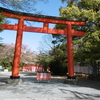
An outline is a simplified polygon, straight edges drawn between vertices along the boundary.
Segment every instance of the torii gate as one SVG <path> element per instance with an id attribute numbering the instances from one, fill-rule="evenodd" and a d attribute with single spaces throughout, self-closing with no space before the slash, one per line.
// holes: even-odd
<path id="1" fill-rule="evenodd" d="M 27 13 L 26 13 L 15 11 L 10 10 L 3 8 L 0 7 L 0 11 L 2 15 L 7 17 L 12 18 L 18 19 L 18 24 L 13 25 L 7 24 L 2 24 L 1 28 L 3 29 L 12 30 L 16 30 L 17 32 L 15 47 L 14 57 L 12 70 L 12 74 L 10 78 L 13 79 L 18 79 L 20 78 L 19 74 L 20 62 L 21 49 L 22 43 L 23 31 L 33 32 L 46 33 L 54 34 L 67 35 L 67 40 L 68 56 L 68 78 L 71 79 L 75 79 L 74 72 L 74 62 L 72 41 L 72 37 L 73 35 L 76 36 L 84 36 L 84 32 L 78 31 L 74 31 L 76 30 L 72 29 L 72 25 L 84 25 L 86 20 L 87 19 L 70 19 L 58 17 L 46 16 L 42 15 L 38 15 Z M 30 21 L 43 22 L 43 28 L 35 27 L 31 27 L 24 25 L 24 21 L 26 20 Z M 63 30 L 57 29 L 50 29 L 49 27 L 49 23 L 61 24 L 65 24 L 66 26 L 67 27 Z"/>

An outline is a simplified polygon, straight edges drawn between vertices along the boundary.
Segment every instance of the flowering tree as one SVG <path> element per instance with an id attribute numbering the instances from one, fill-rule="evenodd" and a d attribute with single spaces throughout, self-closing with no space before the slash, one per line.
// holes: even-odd
<path id="1" fill-rule="evenodd" d="M 13 63 L 14 51 L 14 44 L 6 44 L 0 47 L 0 64 L 4 67 L 11 67 Z M 22 44 L 22 48 L 21 59 L 21 64 L 34 64 L 34 62 L 36 59 L 36 54 L 34 52 L 30 51 L 31 50 L 27 47 L 29 46 L 23 45 Z"/>

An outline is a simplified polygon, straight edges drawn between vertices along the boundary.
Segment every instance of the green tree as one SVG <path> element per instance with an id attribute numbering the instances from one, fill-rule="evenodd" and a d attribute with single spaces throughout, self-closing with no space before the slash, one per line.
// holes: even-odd
<path id="1" fill-rule="evenodd" d="M 66 75 L 67 71 L 67 58 L 66 45 L 65 43 L 64 43 L 60 45 L 55 45 L 57 46 L 53 47 L 53 49 L 49 51 L 50 56 L 53 58 L 50 64 L 50 68 L 52 73 L 55 75 Z"/>
<path id="2" fill-rule="evenodd" d="M 37 58 L 36 64 L 38 64 L 45 67 L 45 66 L 50 67 L 51 71 L 54 75 L 66 75 L 67 71 L 67 59 L 66 46 L 65 42 L 63 40 L 64 40 L 65 39 L 61 40 L 60 40 L 61 38 L 60 37 L 62 36 L 58 35 L 47 35 L 47 36 L 45 35 L 42 42 L 41 43 L 40 48 L 39 46 L 40 53 Z M 62 41 L 64 42 L 61 45 Z M 59 38 L 56 38 L 57 37 Z M 47 48 L 49 49 L 46 49 Z"/>
<path id="3" fill-rule="evenodd" d="M 100 6 L 100 1 L 98 0 L 88 0 L 90 1 L 84 0 L 75 0 L 75 2 L 72 2 L 72 0 L 64 0 L 62 1 L 66 1 L 70 2 L 70 6 L 69 4 L 68 6 L 64 8 L 60 8 L 60 15 L 61 17 L 72 18 L 88 18 L 88 21 L 87 21 L 85 26 L 81 26 L 77 27 L 78 26 L 74 26 L 72 27 L 76 30 L 84 31 L 85 32 L 85 36 L 75 41 L 73 41 L 75 46 L 77 47 L 75 49 L 74 47 L 75 59 L 77 61 L 82 63 L 80 64 L 90 64 L 93 68 L 93 70 L 95 74 L 96 67 L 93 66 L 96 66 L 96 60 L 99 60 L 100 58 L 100 50 L 99 52 L 100 46 L 99 47 L 100 39 L 100 8 L 99 4 Z"/>
<path id="4" fill-rule="evenodd" d="M 40 53 L 42 54 L 37 55 L 37 61 L 34 63 L 37 65 L 43 66 L 44 70 L 44 72 L 47 72 L 47 68 L 51 67 L 50 66 L 50 62 L 51 64 L 52 58 L 48 55 L 47 55 Z"/>
<path id="5" fill-rule="evenodd" d="M 5 17 L 0 14 L 0 33 L 2 31 L 1 26 L 2 25 L 5 18 Z M 2 42 L 1 44 L 2 38 L 0 36 L 0 46 L 2 46 Z"/>

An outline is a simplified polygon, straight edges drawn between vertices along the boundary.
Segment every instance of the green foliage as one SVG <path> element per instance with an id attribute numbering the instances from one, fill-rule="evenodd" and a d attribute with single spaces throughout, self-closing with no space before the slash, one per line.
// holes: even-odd
<path id="1" fill-rule="evenodd" d="M 92 10 L 98 12 L 100 9 L 100 0 L 87 0 L 89 1 L 85 0 L 80 0 L 78 3 L 78 7 L 82 9 L 88 10 Z"/>
<path id="2" fill-rule="evenodd" d="M 85 32 L 85 36 L 80 38 L 75 38 L 77 39 L 73 41 L 74 45 L 74 50 L 75 62 L 81 62 L 80 65 L 91 65 L 93 68 L 94 73 L 96 73 L 96 60 L 100 60 L 100 45 L 99 47 L 100 43 L 100 0 L 74 0 L 76 1 L 68 0 L 62 0 L 63 2 L 67 1 L 68 4 L 67 7 L 63 8 L 60 8 L 60 15 L 61 17 L 72 18 L 88 18 L 88 20 L 84 26 L 73 26 L 73 29 L 80 31 L 84 31 Z"/>
<path id="3" fill-rule="evenodd" d="M 50 65 L 51 73 L 52 71 L 53 75 L 62 75 L 60 76 L 66 75 L 67 71 L 67 54 L 66 50 L 67 52 L 66 45 L 66 36 L 64 35 L 52 35 L 54 39 L 55 40 L 51 42 L 54 43 L 55 43 L 56 46 L 50 51 L 49 51 L 51 56 L 55 57 L 54 58 Z M 66 28 L 66 25 L 58 24 L 53 28 L 58 29 L 62 29 Z"/>
<path id="4" fill-rule="evenodd" d="M 0 31 L 2 31 L 1 26 L 2 25 L 5 18 L 5 17 L 0 14 Z M 2 46 L 1 40 L 3 39 L 0 37 L 0 46 Z"/>
<path id="5" fill-rule="evenodd" d="M 59 75 L 60 76 L 67 75 L 67 64 L 58 60 L 55 60 L 51 62 L 50 65 L 50 69 L 53 75 Z"/>
<path id="6" fill-rule="evenodd" d="M 67 71 L 67 56 L 66 49 L 66 45 L 64 42 L 63 44 L 57 45 L 51 50 L 49 52 L 50 56 L 53 58 L 50 64 L 50 69 L 54 76 L 55 75 L 66 75 Z"/>
<path id="7" fill-rule="evenodd" d="M 66 75 L 67 71 L 67 58 L 66 60 L 67 56 L 66 49 L 66 44 L 61 44 L 63 45 L 56 45 L 53 47 L 52 48 L 52 49 L 47 52 L 49 52 L 48 55 L 44 54 L 43 53 L 38 55 L 36 63 L 36 65 L 39 65 L 44 66 L 44 70 L 47 71 L 47 68 L 50 67 L 50 70 L 53 75 Z M 55 45 L 55 42 L 51 42 L 54 43 Z"/>
<path id="8" fill-rule="evenodd" d="M 76 4 L 78 1 L 79 0 L 60 0 L 64 3 L 65 1 L 67 4 L 67 6 L 71 7 L 71 6 Z"/>
<path id="9" fill-rule="evenodd" d="M 97 33 L 99 32 L 96 32 L 92 33 L 92 34 L 85 37 L 80 40 L 73 42 L 78 45 L 78 49 L 76 51 L 75 57 L 77 62 L 79 60 L 81 62 L 82 62 L 86 61 L 87 63 L 87 58 L 89 62 L 96 61 L 94 60 L 100 59 L 100 49 L 99 51 L 100 47 L 99 46 L 100 42 L 100 38 L 99 40 L 100 35 Z"/>
<path id="10" fill-rule="evenodd" d="M 37 61 L 34 63 L 37 65 L 43 66 L 44 67 L 44 71 L 47 71 L 47 69 L 50 65 L 50 63 L 52 60 L 52 58 L 44 54 L 39 55 L 37 57 Z"/>
<path id="11" fill-rule="evenodd" d="M 62 29 L 66 28 L 66 25 L 60 24 L 56 24 L 54 28 L 55 29 Z"/>
<path id="12" fill-rule="evenodd" d="M 4 66 L 2 70 L 4 71 L 4 69 L 8 69 L 8 71 L 12 71 L 12 67 L 7 67 L 5 68 Z"/>

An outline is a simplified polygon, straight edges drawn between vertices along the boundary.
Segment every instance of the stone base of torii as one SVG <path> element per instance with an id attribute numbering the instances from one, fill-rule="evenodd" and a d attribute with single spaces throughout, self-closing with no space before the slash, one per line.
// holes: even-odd
<path id="1" fill-rule="evenodd" d="M 21 79 L 11 79 L 11 78 L 7 80 L 6 83 L 12 85 L 19 85 L 23 83 L 23 80 Z"/>

